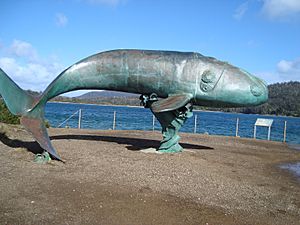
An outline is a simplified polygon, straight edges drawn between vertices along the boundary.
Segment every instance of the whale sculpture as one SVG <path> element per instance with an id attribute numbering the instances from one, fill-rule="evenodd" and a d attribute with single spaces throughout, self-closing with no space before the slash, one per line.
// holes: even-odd
<path id="1" fill-rule="evenodd" d="M 219 107 L 238 107 L 263 104 L 268 98 L 268 90 L 266 84 L 260 79 L 239 68 L 211 57 L 207 57 L 198 53 L 187 52 L 141 50 L 113 50 L 96 54 L 79 61 L 62 72 L 46 89 L 41 95 L 33 95 L 19 88 L 0 68 L 0 92 L 8 108 L 13 114 L 21 116 L 21 123 L 33 136 L 43 149 L 56 159 L 61 160 L 51 143 L 44 122 L 44 108 L 47 101 L 63 93 L 81 89 L 96 89 L 128 92 L 141 94 L 141 103 L 146 107 L 150 108 L 162 126 L 163 139 L 158 150 L 164 152 L 177 152 L 182 150 L 179 142 L 178 130 L 192 114 L 192 105 Z"/>

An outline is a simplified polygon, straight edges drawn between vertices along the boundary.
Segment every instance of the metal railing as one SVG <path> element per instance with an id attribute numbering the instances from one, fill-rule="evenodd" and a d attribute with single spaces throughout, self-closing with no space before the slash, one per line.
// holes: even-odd
<path id="1" fill-rule="evenodd" d="M 70 116 L 58 125 L 57 128 L 60 128 L 62 125 L 66 123 L 77 114 L 78 114 L 78 129 L 81 129 L 81 123 L 82 113 L 82 109 L 79 109 L 79 110 L 75 112 Z"/>
<path id="2" fill-rule="evenodd" d="M 220 135 L 232 136 L 239 137 L 240 133 L 243 133 L 243 137 L 251 137 L 249 135 L 245 136 L 245 125 L 241 126 L 241 121 L 244 122 L 246 118 L 242 119 L 236 116 L 237 119 L 231 118 L 222 119 L 222 122 L 226 121 L 229 125 L 225 128 L 232 130 L 231 133 L 225 132 Z M 138 122 L 134 122 L 135 117 L 131 117 L 126 119 L 122 118 L 122 114 L 121 112 L 117 119 L 117 111 L 113 111 L 113 114 L 111 126 L 109 129 L 116 130 L 118 126 L 120 130 L 121 129 L 128 129 L 128 125 L 131 123 L 135 123 L 138 130 L 141 126 Z M 186 127 L 183 132 L 200 133 L 204 133 L 208 134 L 208 128 L 204 129 L 206 121 L 199 120 L 199 114 L 195 112 L 194 116 L 194 120 L 190 120 L 189 125 L 188 132 Z M 77 128 L 80 129 L 82 128 L 82 109 L 79 109 L 58 125 L 57 128 L 61 127 L 78 114 Z M 146 129 L 154 131 L 160 129 L 159 123 L 156 123 L 156 119 L 154 115 L 152 115 L 152 126 L 150 129 L 149 123 L 150 121 L 147 122 L 148 124 Z M 287 121 L 283 121 L 284 124 L 281 129 L 282 142 L 287 142 Z M 252 125 L 249 122 L 249 130 L 254 126 L 254 122 Z M 252 137 L 256 139 L 256 133 L 255 131 Z M 73 120 L 73 128 L 75 124 L 77 122 Z M 211 133 L 219 135 L 218 132 L 213 132 Z M 84 126 L 87 128 L 92 128 L 88 126 Z M 216 124 L 213 126 L 218 127 L 218 125 Z M 205 123 L 201 127 L 201 123 Z M 276 131 L 278 134 L 278 126 Z M 127 124 L 121 124 L 125 122 Z M 268 138 L 269 136 L 271 134 L 268 134 Z M 275 139 L 278 141 L 278 138 Z M 191 121 L 193 124 L 192 126 Z"/>

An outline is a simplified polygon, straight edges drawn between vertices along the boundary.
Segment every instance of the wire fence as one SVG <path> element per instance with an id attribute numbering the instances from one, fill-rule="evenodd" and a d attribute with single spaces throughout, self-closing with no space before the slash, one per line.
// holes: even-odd
<path id="1" fill-rule="evenodd" d="M 125 130 L 161 130 L 161 126 L 149 109 L 133 107 L 100 106 L 92 105 L 68 104 L 60 104 L 58 111 L 56 108 L 58 103 L 51 103 L 46 109 L 46 116 L 52 127 L 65 127 L 87 129 L 97 129 L 106 130 L 110 129 Z M 286 141 L 290 143 L 300 144 L 300 118 L 287 117 L 267 116 L 244 114 L 239 114 L 218 112 L 194 111 L 193 117 L 187 120 L 180 131 L 182 132 L 207 134 L 216 135 L 234 136 L 250 138 L 254 138 L 254 132 L 257 139 L 268 139 L 268 127 L 257 127 L 255 131 L 254 127 L 257 118 L 271 119 L 274 121 L 270 130 L 270 140 L 277 141 Z"/>

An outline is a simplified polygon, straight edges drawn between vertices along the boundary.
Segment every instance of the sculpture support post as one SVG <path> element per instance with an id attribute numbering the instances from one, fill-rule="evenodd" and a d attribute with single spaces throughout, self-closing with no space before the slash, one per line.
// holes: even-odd
<path id="1" fill-rule="evenodd" d="M 172 153 L 181 152 L 183 148 L 182 148 L 179 143 L 180 138 L 178 134 L 179 130 L 186 121 L 189 118 L 193 116 L 192 109 L 192 104 L 190 103 L 186 104 L 185 106 L 175 110 L 164 112 L 157 113 L 153 111 L 151 107 L 152 103 L 158 100 L 156 94 L 152 94 L 148 96 L 143 95 L 140 97 L 142 106 L 143 104 L 145 108 L 150 108 L 152 112 L 160 123 L 162 128 L 163 139 L 160 143 L 158 150 L 160 152 L 168 153 Z"/>

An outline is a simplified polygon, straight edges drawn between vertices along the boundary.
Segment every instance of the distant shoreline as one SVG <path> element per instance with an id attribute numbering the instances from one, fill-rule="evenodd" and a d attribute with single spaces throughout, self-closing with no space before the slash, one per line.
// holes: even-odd
<path id="1" fill-rule="evenodd" d="M 74 102 L 70 102 L 56 101 L 49 101 L 49 103 L 54 103 L 69 104 L 75 104 L 90 105 L 104 106 L 108 106 L 123 107 L 138 108 L 144 108 L 143 106 L 139 106 L 127 105 L 121 105 L 107 104 L 91 103 Z"/>

